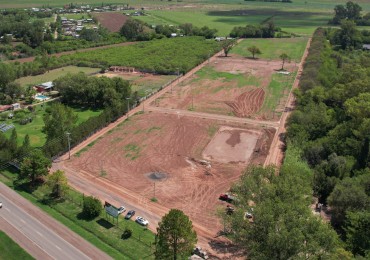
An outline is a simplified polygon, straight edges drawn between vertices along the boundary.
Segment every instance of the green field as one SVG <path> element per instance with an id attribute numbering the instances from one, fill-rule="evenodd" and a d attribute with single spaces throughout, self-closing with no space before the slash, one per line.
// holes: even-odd
<path id="1" fill-rule="evenodd" d="M 257 58 L 272 60 L 280 60 L 279 56 L 283 53 L 289 54 L 287 55 L 291 57 L 291 61 L 299 62 L 304 52 L 308 39 L 303 37 L 297 38 L 285 38 L 263 39 L 246 39 L 242 41 L 231 50 L 230 54 L 235 54 L 246 57 L 252 57 L 251 53 L 248 51 L 248 47 L 255 45 L 261 50 L 262 54 L 257 56 Z"/>
<path id="2" fill-rule="evenodd" d="M 75 73 L 82 72 L 86 74 L 91 74 L 96 73 L 100 71 L 100 69 L 95 68 L 81 67 L 71 66 L 67 66 L 62 68 L 51 70 L 41 75 L 24 77 L 18 79 L 15 81 L 21 84 L 21 86 L 25 87 L 30 85 L 34 85 L 54 80 L 69 73 Z"/>
<path id="3" fill-rule="evenodd" d="M 24 260 L 28 260 L 35 259 L 30 255 L 22 248 L 8 236 L 2 231 L 0 231 L 0 259 L 9 260 L 16 260 L 20 259 Z"/>
<path id="4" fill-rule="evenodd" d="M 40 147 L 45 143 L 46 139 L 46 134 L 42 133 L 42 129 L 44 126 L 43 116 L 45 112 L 41 105 L 37 105 L 35 111 L 33 115 L 33 121 L 25 125 L 21 125 L 13 120 L 8 118 L 6 121 L 0 121 L 1 123 L 14 124 L 17 134 L 18 140 L 18 144 L 22 144 L 24 139 L 27 134 L 29 135 L 30 139 L 31 146 L 36 147 Z M 99 115 L 103 110 L 93 110 L 89 109 L 73 108 L 74 112 L 78 115 L 78 119 L 77 124 L 79 124 L 85 121 L 91 117 Z M 5 137 L 10 137 L 12 131 L 10 130 L 5 133 Z M 50 103 L 45 103 L 46 106 Z"/>
<path id="5" fill-rule="evenodd" d="M 143 227 L 131 220 L 126 220 L 122 217 L 118 217 L 118 226 L 113 224 L 111 217 L 108 219 L 103 211 L 97 218 L 86 220 L 81 215 L 83 194 L 71 189 L 66 196 L 66 199 L 58 202 L 45 201 L 46 190 L 42 187 L 37 187 L 32 193 L 25 191 L 23 186 L 14 187 L 14 181 L 17 177 L 17 173 L 6 171 L 0 172 L 0 181 L 13 188 L 21 195 L 43 210 L 48 214 L 97 247 L 108 254 L 114 259 L 154 259 L 153 252 L 154 248 L 153 244 L 155 237 L 151 231 Z M 121 236 L 126 227 L 132 230 L 132 236 L 127 239 L 122 239 Z M 14 259 L 24 259 L 18 257 Z M 9 259 L 0 257 L 0 259 Z"/>

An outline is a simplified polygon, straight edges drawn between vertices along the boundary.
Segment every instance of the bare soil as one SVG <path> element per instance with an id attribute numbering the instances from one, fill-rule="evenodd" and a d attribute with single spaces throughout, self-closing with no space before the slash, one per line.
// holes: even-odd
<path id="1" fill-rule="evenodd" d="M 272 75 L 281 67 L 281 61 L 254 60 L 236 56 L 234 57 L 217 57 L 204 67 L 204 72 L 195 74 L 191 77 L 174 87 L 172 91 L 163 95 L 161 99 L 152 104 L 160 107 L 178 109 L 184 109 L 201 112 L 224 115 L 231 115 L 239 117 L 258 118 L 256 119 L 265 118 L 260 113 L 257 115 L 264 102 L 265 96 L 269 95 L 269 91 L 268 87 L 272 79 Z M 289 72 L 294 70 L 294 64 L 287 64 L 286 68 Z M 236 78 L 226 77 L 231 74 L 236 74 Z M 265 111 L 270 114 L 271 111 Z"/>
<path id="2" fill-rule="evenodd" d="M 265 160 L 275 130 L 248 126 L 235 123 L 225 123 L 221 121 L 151 112 L 147 112 L 133 117 L 116 127 L 86 151 L 66 162 L 68 166 L 78 172 L 87 172 L 97 177 L 105 178 L 148 199 L 155 196 L 160 204 L 169 208 L 177 208 L 182 210 L 197 224 L 216 234 L 222 227 L 215 213 L 218 206 L 225 207 L 224 203 L 218 200 L 219 194 L 225 192 L 229 189 L 232 182 L 237 180 L 248 163 L 261 163 Z"/>
<path id="3" fill-rule="evenodd" d="M 94 13 L 93 16 L 96 17 L 100 24 L 107 29 L 112 32 L 119 32 L 121 28 L 125 23 L 127 20 L 129 18 L 121 13 L 114 13 L 110 12 L 108 13 Z"/>

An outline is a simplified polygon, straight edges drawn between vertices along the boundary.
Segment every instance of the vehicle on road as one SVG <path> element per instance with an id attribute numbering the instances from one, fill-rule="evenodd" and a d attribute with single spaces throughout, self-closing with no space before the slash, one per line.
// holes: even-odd
<path id="1" fill-rule="evenodd" d="M 150 223 L 147 221 L 147 220 L 140 216 L 138 216 L 135 221 L 141 225 L 146 226 Z"/>
<path id="2" fill-rule="evenodd" d="M 0 200 L 0 208 L 2 208 L 2 202 Z"/>
<path id="3" fill-rule="evenodd" d="M 134 210 L 130 210 L 130 212 L 129 210 L 125 217 L 126 220 L 127 218 L 127 220 L 132 218 L 135 214 L 135 211 Z"/>
<path id="4" fill-rule="evenodd" d="M 126 210 L 124 206 L 122 206 L 118 208 L 118 214 L 121 214 Z"/>

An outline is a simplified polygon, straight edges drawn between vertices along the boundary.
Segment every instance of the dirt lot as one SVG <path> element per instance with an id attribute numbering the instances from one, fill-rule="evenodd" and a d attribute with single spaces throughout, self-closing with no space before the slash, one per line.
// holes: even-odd
<path id="1" fill-rule="evenodd" d="M 280 85 L 272 86 L 273 77 L 281 67 L 281 61 L 254 60 L 235 56 L 236 57 L 219 57 L 199 71 L 190 78 L 173 88 L 173 91 L 167 93 L 159 100 L 152 104 L 160 107 L 182 109 L 224 115 L 229 115 L 259 119 L 268 119 L 273 112 L 272 110 L 278 110 L 284 103 L 282 99 L 287 97 L 290 87 L 283 89 Z M 293 72 L 295 69 L 295 63 L 285 65 L 286 70 Z M 276 91 L 279 92 L 276 96 Z"/>
<path id="2" fill-rule="evenodd" d="M 118 32 L 127 20 L 128 19 L 127 16 L 126 16 L 121 13 L 114 13 L 111 12 L 107 13 L 94 13 L 93 16 L 96 17 L 100 24 L 107 29 L 112 32 Z"/>
<path id="3" fill-rule="evenodd" d="M 155 197 L 158 199 L 158 203 L 169 208 L 179 208 L 189 215 L 194 222 L 208 229 L 216 234 L 221 227 L 215 213 L 217 206 L 225 207 L 224 203 L 218 200 L 219 194 L 228 190 L 231 183 L 239 177 L 242 171 L 248 163 L 263 163 L 268 152 L 275 130 L 271 129 L 254 128 L 234 123 L 225 124 L 221 121 L 151 112 L 134 116 L 109 132 L 86 151 L 75 156 L 66 164 L 78 171 L 86 171 L 98 177 L 109 179 L 118 185 L 135 192 L 148 199 Z"/>

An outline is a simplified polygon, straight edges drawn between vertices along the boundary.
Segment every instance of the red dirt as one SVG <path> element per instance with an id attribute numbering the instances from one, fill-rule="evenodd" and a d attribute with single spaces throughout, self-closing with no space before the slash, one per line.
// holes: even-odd
<path id="1" fill-rule="evenodd" d="M 93 16 L 98 20 L 101 25 L 109 30 L 109 31 L 114 32 L 119 32 L 121 28 L 125 23 L 128 19 L 128 17 L 120 13 L 114 13 L 108 12 L 110 13 L 94 13 Z"/>
<path id="2" fill-rule="evenodd" d="M 231 101 L 225 102 L 226 104 L 232 108 L 235 115 L 239 117 L 247 117 L 259 111 L 263 103 L 265 95 L 265 91 L 261 88 L 258 88 L 253 90 L 245 92 L 239 96 L 237 97 L 235 101 Z"/>
<path id="3" fill-rule="evenodd" d="M 86 151 L 66 162 L 66 166 L 78 172 L 87 172 L 99 178 L 103 169 L 106 173 L 105 178 L 111 181 L 115 184 L 138 194 L 144 198 L 149 199 L 154 196 L 153 184 L 155 181 L 155 196 L 160 204 L 168 208 L 179 208 L 189 215 L 193 222 L 207 229 L 215 235 L 222 227 L 215 213 L 217 206 L 225 206 L 223 202 L 218 201 L 219 194 L 228 190 L 232 182 L 237 180 L 249 161 L 255 162 L 264 160 L 267 154 L 269 145 L 272 141 L 268 131 L 230 123 L 223 123 L 205 119 L 150 112 L 132 117 L 129 121 L 118 127 L 98 141 Z M 211 139 L 209 129 L 215 127 L 226 127 L 233 140 L 239 133 L 239 140 L 238 145 L 235 139 L 230 145 L 227 141 L 218 144 L 232 151 L 236 155 L 246 153 L 243 146 L 237 146 L 241 144 L 251 144 L 249 158 L 232 163 L 228 161 L 222 162 L 207 158 L 211 163 L 211 169 L 199 162 L 205 158 L 201 155 L 206 146 L 212 151 L 216 146 L 207 145 Z M 163 179 L 153 180 L 159 176 L 150 175 L 155 172 L 164 174 Z M 233 156 L 228 153 L 224 156 L 233 160 Z M 248 134 L 253 132 L 258 134 L 253 136 Z M 257 141 L 248 141 L 252 138 Z"/>

